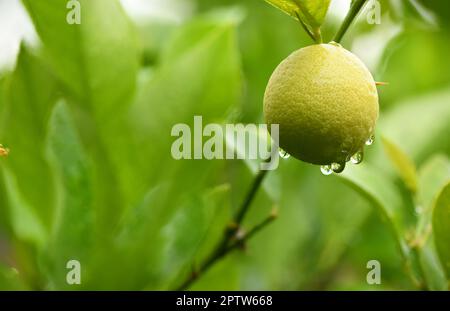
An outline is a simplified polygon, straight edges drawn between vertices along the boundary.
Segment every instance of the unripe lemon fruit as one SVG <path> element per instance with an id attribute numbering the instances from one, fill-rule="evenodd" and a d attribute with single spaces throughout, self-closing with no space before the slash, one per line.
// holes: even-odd
<path id="1" fill-rule="evenodd" d="M 333 163 L 344 164 L 353 155 L 362 149 L 365 143 L 373 134 L 379 111 L 377 90 L 375 82 L 371 74 L 362 61 L 353 54 L 336 43 L 314 45 L 299 49 L 286 58 L 274 71 L 269 81 L 264 97 L 264 115 L 268 125 L 279 124 L 279 144 L 282 149 L 297 159 L 314 164 L 329 165 Z"/>

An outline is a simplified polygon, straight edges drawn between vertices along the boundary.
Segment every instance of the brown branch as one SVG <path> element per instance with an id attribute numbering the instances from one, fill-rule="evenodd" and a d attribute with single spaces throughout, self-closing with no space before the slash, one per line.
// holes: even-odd
<path id="1" fill-rule="evenodd" d="M 278 216 L 275 208 L 270 215 L 259 224 L 254 227 L 246 233 L 242 230 L 241 225 L 262 182 L 268 171 L 266 170 L 260 170 L 253 181 L 252 185 L 245 198 L 234 219 L 234 222 L 226 228 L 222 239 L 208 258 L 201 264 L 199 268 L 193 271 L 193 273 L 175 290 L 185 290 L 191 286 L 194 281 L 208 270 L 217 262 L 234 250 L 243 246 L 245 242 L 270 223 Z"/>

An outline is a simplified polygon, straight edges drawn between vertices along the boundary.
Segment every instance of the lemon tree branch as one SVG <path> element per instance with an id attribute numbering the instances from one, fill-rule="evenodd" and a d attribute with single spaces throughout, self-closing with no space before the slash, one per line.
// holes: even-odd
<path id="1" fill-rule="evenodd" d="M 217 245 L 209 257 L 195 270 L 193 272 L 176 290 L 185 290 L 191 286 L 199 276 L 203 274 L 217 262 L 231 252 L 239 247 L 244 245 L 245 242 L 270 223 L 277 217 L 276 209 L 264 220 L 246 233 L 242 230 L 241 226 L 244 219 L 249 210 L 254 198 L 264 179 L 268 172 L 268 170 L 260 170 L 253 180 L 252 184 L 234 218 L 233 222 L 224 230 L 224 234 L 222 240 Z"/>
<path id="2" fill-rule="evenodd" d="M 339 43 L 358 14 L 364 5 L 367 1 L 368 0 L 357 0 L 353 1 L 350 9 L 341 26 L 334 38 L 333 41 L 337 43 Z"/>
<path id="3" fill-rule="evenodd" d="M 235 218 L 235 222 L 238 228 L 240 226 L 244 218 L 250 207 L 251 203 L 264 179 L 264 178 L 267 174 L 268 170 L 260 170 L 254 179 L 252 185 L 245 198 Z"/>

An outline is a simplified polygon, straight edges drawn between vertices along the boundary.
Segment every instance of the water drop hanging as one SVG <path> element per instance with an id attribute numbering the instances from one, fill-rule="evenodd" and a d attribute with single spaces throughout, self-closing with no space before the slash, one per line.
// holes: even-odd
<path id="1" fill-rule="evenodd" d="M 342 45 L 341 44 L 334 41 L 332 41 L 328 44 L 333 45 L 337 47 L 342 47 Z"/>
<path id="2" fill-rule="evenodd" d="M 368 147 L 369 146 L 373 144 L 375 138 L 374 135 L 371 135 L 367 140 L 365 143 Z"/>
<path id="3" fill-rule="evenodd" d="M 279 149 L 279 156 L 284 159 L 288 159 L 290 156 L 291 155 L 284 150 L 280 148 Z"/>
<path id="4" fill-rule="evenodd" d="M 363 152 L 364 151 L 360 150 L 351 157 L 350 160 L 353 164 L 360 164 L 363 160 Z"/>
<path id="5" fill-rule="evenodd" d="M 320 168 L 320 169 L 322 173 L 322 174 L 327 175 L 328 175 L 332 174 L 333 170 L 332 171 L 331 165 L 322 165 Z"/>
<path id="6" fill-rule="evenodd" d="M 342 173 L 345 168 L 345 162 L 343 163 L 332 163 L 331 166 L 332 171 L 336 173 Z"/>

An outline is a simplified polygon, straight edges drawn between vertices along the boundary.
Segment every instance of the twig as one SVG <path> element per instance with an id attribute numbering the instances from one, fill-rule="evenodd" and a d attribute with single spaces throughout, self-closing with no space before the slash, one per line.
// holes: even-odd
<path id="1" fill-rule="evenodd" d="M 199 268 L 192 273 L 176 290 L 186 290 L 201 275 L 205 272 L 214 264 L 235 249 L 242 245 L 249 239 L 275 219 L 277 215 L 275 210 L 263 221 L 246 233 L 240 234 L 242 233 L 241 225 L 260 186 L 264 178 L 267 174 L 268 170 L 260 170 L 254 179 L 252 184 L 245 198 L 236 215 L 232 224 L 226 228 L 223 238 L 217 245 L 209 257 L 201 264 Z"/>
<path id="2" fill-rule="evenodd" d="M 340 28 L 337 33 L 333 40 L 334 42 L 339 43 L 342 39 L 349 27 L 352 23 L 364 5 L 367 1 L 368 0 L 355 0 L 352 4 L 352 5 Z"/>
<path id="3" fill-rule="evenodd" d="M 207 271 L 211 266 L 224 257 L 229 254 L 234 250 L 244 245 L 246 241 L 247 241 L 257 233 L 269 224 L 276 219 L 278 213 L 272 212 L 269 216 L 260 223 L 254 227 L 247 233 L 245 233 L 240 236 L 235 236 L 232 242 L 222 247 L 222 242 L 220 245 L 212 255 L 196 270 L 177 288 L 178 291 L 187 289 L 199 276 Z M 226 241 L 231 241 L 228 237 Z"/>
<path id="4" fill-rule="evenodd" d="M 243 235 L 243 238 L 239 239 L 237 244 L 241 244 L 241 243 L 246 241 L 260 231 L 266 226 L 278 217 L 278 213 L 276 207 L 266 219 L 265 219 L 260 223 L 254 227 L 247 233 Z M 233 244 L 227 249 L 233 249 L 234 244 Z"/>
<path id="5" fill-rule="evenodd" d="M 252 201 L 255 195 L 268 171 L 269 170 L 260 170 L 253 181 L 252 185 L 246 197 L 238 211 L 235 218 L 235 224 L 239 227 L 248 211 Z"/>
<path id="6" fill-rule="evenodd" d="M 376 82 L 374 83 L 378 86 L 384 86 L 389 85 L 389 82 Z"/>

